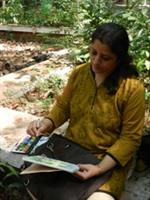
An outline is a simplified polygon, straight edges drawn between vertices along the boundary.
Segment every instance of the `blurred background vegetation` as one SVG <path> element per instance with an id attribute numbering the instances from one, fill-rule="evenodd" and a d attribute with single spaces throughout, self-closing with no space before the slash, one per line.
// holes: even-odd
<path id="1" fill-rule="evenodd" d="M 85 1 L 77 0 L 1 0 L 0 15 L 0 24 L 19 24 L 24 25 L 39 26 L 70 27 L 70 30 L 74 32 L 68 43 L 69 45 L 72 40 L 72 45 L 75 44 L 75 50 L 74 52 L 76 56 L 75 58 L 78 63 L 83 62 L 88 59 L 87 50 L 88 45 L 90 36 L 92 32 L 98 24 L 105 22 L 113 21 L 121 24 L 125 26 L 129 33 L 131 42 L 131 46 L 130 50 L 132 55 L 134 56 L 135 62 L 141 72 L 148 72 L 150 69 L 150 32 L 149 34 L 150 26 L 150 2 L 143 0 L 124 0 L 120 1 L 112 0 L 107 1 L 103 0 L 83 0 Z M 44 37 L 48 40 L 46 36 Z"/>

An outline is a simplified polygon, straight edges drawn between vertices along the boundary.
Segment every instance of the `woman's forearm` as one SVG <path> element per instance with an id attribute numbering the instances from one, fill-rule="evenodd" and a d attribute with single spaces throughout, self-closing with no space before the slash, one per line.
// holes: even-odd
<path id="1" fill-rule="evenodd" d="M 103 159 L 98 165 L 99 169 L 100 167 L 100 172 L 101 174 L 104 173 L 109 170 L 113 168 L 117 165 L 117 163 L 111 156 L 107 155 L 103 158 Z"/>

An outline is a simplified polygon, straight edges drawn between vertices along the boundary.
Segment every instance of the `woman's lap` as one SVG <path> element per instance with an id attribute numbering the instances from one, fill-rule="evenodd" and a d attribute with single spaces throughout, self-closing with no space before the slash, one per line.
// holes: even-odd
<path id="1" fill-rule="evenodd" d="M 109 180 L 108 180 L 95 192 L 87 199 L 90 200 L 114 200 L 113 196 L 114 197 L 117 199 L 120 199 L 121 194 L 124 188 L 124 185 L 126 180 L 128 169 L 127 165 L 126 167 L 122 168 L 119 167 L 114 169 L 112 174 Z M 35 186 L 37 186 L 37 183 L 35 183 Z M 64 199 L 66 198 L 64 195 Z M 112 196 L 110 195 L 111 193 L 112 195 Z M 37 196 L 36 194 L 35 196 Z M 49 191 L 49 188 L 48 189 Z M 45 195 L 45 192 L 44 193 Z M 68 198 L 68 195 L 67 196 Z"/>
<path id="2" fill-rule="evenodd" d="M 100 192 L 95 192 L 86 200 L 115 200 L 114 197 L 111 196 L 111 195 L 104 192 L 102 192 L 98 191 Z"/>
<path id="3" fill-rule="evenodd" d="M 95 192 L 86 200 L 101 200 L 99 199 L 104 200 L 115 200 L 112 196 L 106 193 L 102 192 Z M 37 200 L 37 198 L 35 198 L 32 194 L 32 192 L 31 194 L 29 190 L 28 192 L 30 196 L 33 200 Z"/>

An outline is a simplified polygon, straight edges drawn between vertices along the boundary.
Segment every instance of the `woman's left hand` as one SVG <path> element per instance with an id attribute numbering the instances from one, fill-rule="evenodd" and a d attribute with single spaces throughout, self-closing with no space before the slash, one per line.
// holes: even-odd
<path id="1" fill-rule="evenodd" d="M 74 172 L 74 175 L 82 180 L 86 180 L 95 176 L 97 176 L 101 174 L 101 170 L 99 166 L 98 165 L 88 164 L 79 164 L 79 169 L 80 167 L 79 172 L 78 170 L 75 174 Z"/>

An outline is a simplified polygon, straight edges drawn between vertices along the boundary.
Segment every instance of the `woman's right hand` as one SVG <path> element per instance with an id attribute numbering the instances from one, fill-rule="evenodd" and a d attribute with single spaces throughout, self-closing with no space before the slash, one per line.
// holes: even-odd
<path id="1" fill-rule="evenodd" d="M 32 136 L 38 136 L 46 134 L 47 132 L 51 133 L 52 132 L 54 128 L 54 124 L 53 123 L 50 119 L 46 118 L 45 118 L 41 120 L 38 120 L 40 119 L 32 121 L 29 125 L 27 129 L 27 133 Z"/>

